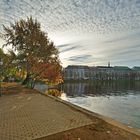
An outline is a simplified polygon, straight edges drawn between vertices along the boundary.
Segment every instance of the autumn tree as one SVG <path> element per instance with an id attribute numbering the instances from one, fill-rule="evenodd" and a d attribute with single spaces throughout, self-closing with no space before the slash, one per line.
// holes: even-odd
<path id="1" fill-rule="evenodd" d="M 59 63 L 59 70 L 61 67 L 58 55 L 58 51 L 56 47 L 54 46 L 53 42 L 50 41 L 47 34 L 45 32 L 41 31 L 41 26 L 39 22 L 31 17 L 29 18 L 27 18 L 27 20 L 22 19 L 19 21 L 15 22 L 15 24 L 11 24 L 10 27 L 7 27 L 3 26 L 4 28 L 4 35 L 6 40 L 6 44 L 4 46 L 12 45 L 14 51 L 17 52 L 16 55 L 16 63 L 26 70 L 26 78 L 24 79 L 23 84 L 27 84 L 30 80 L 33 81 L 37 77 L 44 72 L 45 73 L 49 68 L 52 65 L 56 66 L 57 63 L 57 67 Z M 39 65 L 42 64 L 45 66 L 43 68 Z M 37 70 L 38 68 L 38 74 L 36 69 L 34 72 L 35 66 Z M 43 72 L 39 72 L 39 69 L 43 70 L 41 71 Z"/>
<path id="2" fill-rule="evenodd" d="M 60 63 L 55 63 L 57 62 L 53 63 L 48 63 L 41 62 L 37 63 L 34 63 L 34 64 L 31 69 L 31 71 L 33 75 L 32 76 L 36 79 L 34 80 L 39 80 L 44 81 L 48 83 L 52 83 L 57 84 L 63 82 L 61 71 L 62 69 L 62 65 L 61 67 Z M 32 84 L 34 84 L 33 82 Z"/>

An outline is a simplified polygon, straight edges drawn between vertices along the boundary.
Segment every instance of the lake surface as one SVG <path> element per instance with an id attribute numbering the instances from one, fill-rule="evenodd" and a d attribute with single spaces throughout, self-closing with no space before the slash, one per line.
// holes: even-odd
<path id="1" fill-rule="evenodd" d="M 95 81 L 91 82 L 66 82 L 62 88 L 63 92 L 62 96 L 60 98 L 67 101 L 72 103 L 89 110 L 100 114 L 106 116 L 110 117 L 123 123 L 131 127 L 140 128 L 140 81 Z M 47 86 L 42 84 L 38 84 L 37 86 L 36 84 L 36 88 L 43 92 L 47 89 Z"/>

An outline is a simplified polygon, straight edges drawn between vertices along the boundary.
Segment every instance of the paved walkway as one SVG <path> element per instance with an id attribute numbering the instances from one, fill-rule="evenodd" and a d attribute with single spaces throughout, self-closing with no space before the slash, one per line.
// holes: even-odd
<path id="1" fill-rule="evenodd" d="M 49 135 L 67 130 L 78 127 L 91 124 L 92 120 L 82 113 L 78 112 L 79 111 L 74 110 L 68 106 L 61 103 L 62 102 L 55 101 L 55 100 L 40 94 L 34 93 L 35 94 L 30 94 L 31 90 L 23 89 L 20 91 L 18 91 L 18 94 L 10 95 L 3 95 L 0 99 L 0 140 L 12 140 L 33 139 Z M 11 90 L 9 87 L 9 93 L 15 90 L 15 89 L 11 87 Z"/>
<path id="2" fill-rule="evenodd" d="M 14 84 L 5 84 L 9 86 L 6 86 L 3 91 L 4 95 L 0 99 L 0 140 L 29 140 L 33 139 L 44 140 L 98 140 L 139 140 L 140 137 L 136 135 L 126 131 L 120 128 L 105 122 L 101 119 L 96 116 L 88 115 L 76 109 L 69 105 L 67 105 L 55 99 L 40 94 L 35 90 L 26 89 L 20 85 Z"/>

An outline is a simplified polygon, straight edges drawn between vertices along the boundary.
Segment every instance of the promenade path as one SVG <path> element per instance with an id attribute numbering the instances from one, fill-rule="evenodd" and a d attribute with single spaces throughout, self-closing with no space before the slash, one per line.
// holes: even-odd
<path id="1" fill-rule="evenodd" d="M 100 140 L 104 139 L 119 140 L 139 140 L 139 136 L 129 133 L 116 127 L 112 126 L 101 120 L 97 118 L 90 117 L 90 116 L 70 106 L 52 98 L 41 94 L 38 91 L 25 88 L 20 85 L 14 84 L 10 84 L 3 88 L 3 95 L 0 99 L 0 140 L 29 140 L 33 139 L 46 140 L 85 140 L 92 140 L 96 139 Z"/>

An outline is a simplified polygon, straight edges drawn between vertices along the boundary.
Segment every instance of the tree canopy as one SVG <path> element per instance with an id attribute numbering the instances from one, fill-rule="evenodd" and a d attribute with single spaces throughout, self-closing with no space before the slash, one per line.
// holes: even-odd
<path id="1" fill-rule="evenodd" d="M 41 26 L 39 22 L 31 17 L 26 19 L 27 20 L 22 19 L 18 21 L 13 24 L 10 24 L 10 27 L 7 27 L 3 26 L 4 28 L 4 34 L 6 42 L 7 43 L 3 46 L 6 47 L 11 44 L 13 49 L 10 54 L 14 57 L 12 58 L 16 63 L 16 64 L 26 71 L 26 77 L 23 83 L 25 83 L 26 84 L 29 80 L 30 79 L 34 80 L 38 78 L 43 79 L 43 78 L 47 78 L 56 81 L 56 78 L 60 78 L 61 68 L 59 57 L 59 53 L 53 42 L 49 40 L 47 33 L 41 30 Z M 48 73 L 47 75 L 48 69 L 50 72 L 50 68 L 52 72 L 56 74 L 51 74 L 51 79 L 50 77 Z M 57 71 L 56 69 L 57 66 Z"/>

